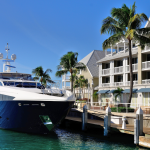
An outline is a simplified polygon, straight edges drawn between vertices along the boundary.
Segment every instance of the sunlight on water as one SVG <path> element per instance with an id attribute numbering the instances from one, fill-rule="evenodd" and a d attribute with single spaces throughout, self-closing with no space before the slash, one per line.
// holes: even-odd
<path id="1" fill-rule="evenodd" d="M 71 150 L 69 149 L 76 150 L 94 150 L 98 149 L 103 150 L 103 149 L 108 150 L 137 150 L 135 149 L 139 150 L 140 149 L 133 145 L 130 146 L 130 145 L 115 143 L 110 142 L 102 140 L 99 139 L 92 136 L 83 135 L 83 134 L 79 132 L 77 133 L 73 133 L 70 131 L 69 131 L 62 129 L 55 129 L 55 132 L 52 132 L 51 135 L 35 135 L 31 134 L 21 133 L 10 131 L 4 130 L 0 130 L 0 149 L 7 149 L 7 150 L 11 149 L 24 150 L 28 149 L 42 150 L 60 150 L 58 149 L 65 150 Z"/>

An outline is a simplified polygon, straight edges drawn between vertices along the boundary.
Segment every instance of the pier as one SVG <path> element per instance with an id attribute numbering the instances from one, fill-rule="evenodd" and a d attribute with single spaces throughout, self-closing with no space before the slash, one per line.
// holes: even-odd
<path id="1" fill-rule="evenodd" d="M 150 148 L 150 115 L 148 114 L 140 115 L 143 117 L 142 121 L 138 120 L 137 115 L 138 114 L 132 113 L 124 113 L 110 112 L 110 120 L 111 122 L 109 126 L 108 123 L 109 125 L 107 118 L 106 120 L 107 112 L 108 111 L 98 111 L 87 109 L 87 119 L 84 123 L 83 118 L 84 113 L 84 109 L 85 108 L 81 109 L 72 108 L 70 112 L 66 118 L 64 119 L 67 121 L 77 122 L 82 124 L 82 130 L 84 131 L 84 128 L 86 128 L 86 130 L 88 133 L 88 128 L 96 128 L 100 130 L 104 130 L 104 136 L 111 136 L 111 132 L 112 133 L 118 132 L 127 134 L 134 135 L 134 142 L 136 145 L 143 146 L 149 148 Z M 117 123 L 114 123 L 113 120 L 115 120 L 116 118 Z M 105 134 L 105 130 L 108 130 L 108 134 L 107 131 Z M 86 127 L 85 126 L 83 129 L 83 125 L 85 124 Z M 142 125 L 139 125 L 141 121 Z M 106 124 L 105 120 L 108 122 Z M 123 120 L 124 118 L 124 121 L 121 121 Z M 134 122 L 138 121 L 137 122 L 137 123 Z"/>

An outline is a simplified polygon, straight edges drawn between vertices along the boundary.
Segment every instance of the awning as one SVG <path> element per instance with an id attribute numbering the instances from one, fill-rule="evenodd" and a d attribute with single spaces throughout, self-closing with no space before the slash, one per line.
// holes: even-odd
<path id="1" fill-rule="evenodd" d="M 111 90 L 107 93 L 112 93 L 116 90 Z"/>
<path id="2" fill-rule="evenodd" d="M 138 90 L 137 93 L 148 92 L 150 92 L 150 88 L 142 88 Z"/>
<path id="3" fill-rule="evenodd" d="M 107 93 L 111 90 L 101 90 L 96 93 L 98 94 Z"/>
<path id="4" fill-rule="evenodd" d="M 124 89 L 126 90 L 122 91 L 122 93 L 130 93 L 130 89 Z M 135 93 L 136 93 L 138 89 L 133 89 L 132 92 Z"/>

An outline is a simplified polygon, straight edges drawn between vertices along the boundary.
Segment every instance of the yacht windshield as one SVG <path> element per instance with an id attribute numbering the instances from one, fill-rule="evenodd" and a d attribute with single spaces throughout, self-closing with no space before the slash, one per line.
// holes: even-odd
<path id="1" fill-rule="evenodd" d="M 36 83 L 32 82 L 17 82 L 7 81 L 2 82 L 4 83 L 4 86 L 14 86 L 19 87 L 32 88 L 36 88 Z"/>

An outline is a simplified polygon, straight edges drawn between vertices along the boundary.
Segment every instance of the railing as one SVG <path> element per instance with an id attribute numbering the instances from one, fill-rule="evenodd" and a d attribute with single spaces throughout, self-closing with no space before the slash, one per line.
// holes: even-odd
<path id="1" fill-rule="evenodd" d="M 140 106 L 140 104 L 136 103 L 128 103 L 114 102 L 116 101 L 110 102 L 91 102 L 93 103 L 89 102 L 83 103 L 82 101 L 80 102 L 81 101 L 76 101 L 75 104 L 74 104 L 77 109 L 83 109 L 84 105 L 87 105 L 88 106 L 88 110 L 99 111 L 105 111 L 108 106 L 111 108 L 112 108 L 112 112 L 127 113 L 135 113 L 136 111 Z M 129 107 L 130 105 L 130 109 Z M 150 110 L 150 107 L 149 108 Z"/>
<path id="2" fill-rule="evenodd" d="M 109 87 L 110 85 L 110 83 L 102 83 L 102 87 Z"/>
<path id="3" fill-rule="evenodd" d="M 142 80 L 142 84 L 150 84 L 150 79 L 145 79 L 147 80 Z"/>
<path id="4" fill-rule="evenodd" d="M 129 86 L 130 85 L 130 81 L 128 81 L 124 83 L 126 84 L 124 85 Z M 133 81 L 133 85 L 137 85 L 138 83 L 138 81 Z"/>
<path id="5" fill-rule="evenodd" d="M 141 51 L 143 52 L 150 51 L 150 47 L 149 46 L 145 46 L 145 49 Z"/>
<path id="6" fill-rule="evenodd" d="M 68 75 L 69 76 L 65 76 L 63 75 L 62 79 L 65 80 L 70 80 L 70 76 Z"/>
<path id="7" fill-rule="evenodd" d="M 103 69 L 102 71 L 102 75 L 109 75 L 110 73 L 110 68 L 108 69 Z"/>
<path id="8" fill-rule="evenodd" d="M 64 87 L 64 86 L 61 88 L 66 89 L 71 89 L 71 87 L 69 86 Z"/>
<path id="9" fill-rule="evenodd" d="M 132 64 L 132 69 L 133 71 L 137 71 L 138 69 L 138 64 Z M 126 68 L 126 72 L 129 72 L 130 70 L 129 65 L 127 65 Z"/>
<path id="10" fill-rule="evenodd" d="M 123 86 L 123 82 L 115 82 L 111 85 L 116 86 Z"/>
<path id="11" fill-rule="evenodd" d="M 123 71 L 123 66 L 119 66 L 121 67 L 115 67 L 114 69 L 114 73 L 122 73 Z"/>
<path id="12" fill-rule="evenodd" d="M 150 69 L 150 61 L 145 61 L 147 62 L 142 62 L 142 69 Z"/>

